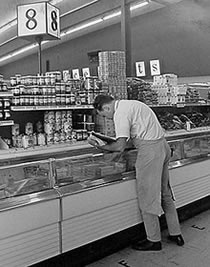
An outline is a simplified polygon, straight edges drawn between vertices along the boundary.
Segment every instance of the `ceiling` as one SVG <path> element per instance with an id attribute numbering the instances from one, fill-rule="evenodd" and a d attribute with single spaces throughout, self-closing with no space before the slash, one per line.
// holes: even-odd
<path id="1" fill-rule="evenodd" d="M 45 0 L 0 0 L 0 66 L 7 64 L 20 58 L 28 55 L 34 53 L 33 49 L 22 54 L 15 56 L 1 62 L 2 57 L 12 52 L 36 42 L 34 40 L 28 41 L 17 36 L 17 24 L 15 23 L 17 18 L 17 6 L 27 4 L 39 2 L 49 2 L 59 8 L 60 12 L 60 26 L 61 32 L 76 25 L 80 25 L 81 23 L 88 22 L 96 18 L 106 15 L 120 7 L 122 0 L 53 0 L 49 1 Z M 42 47 L 46 49 L 59 43 L 64 42 L 95 30 L 103 28 L 120 21 L 120 17 L 116 17 L 91 26 L 63 37 L 59 40 L 49 42 Z M 149 0 L 149 4 L 146 6 L 132 12 L 132 16 L 135 16 L 147 13 L 166 6 L 180 2 L 182 0 Z M 5 24 L 13 23 L 15 24 L 4 31 Z M 133 4 L 142 0 L 127 0 L 127 3 Z"/>

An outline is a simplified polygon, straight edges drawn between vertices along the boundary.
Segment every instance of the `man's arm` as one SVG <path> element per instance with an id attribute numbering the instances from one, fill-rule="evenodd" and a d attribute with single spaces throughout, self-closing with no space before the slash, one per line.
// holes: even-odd
<path id="1" fill-rule="evenodd" d="M 102 146 L 96 145 L 97 148 L 105 151 L 116 152 L 123 152 L 125 150 L 127 143 L 127 139 L 129 138 L 125 137 L 119 137 L 116 141 L 109 144 L 104 145 Z"/>

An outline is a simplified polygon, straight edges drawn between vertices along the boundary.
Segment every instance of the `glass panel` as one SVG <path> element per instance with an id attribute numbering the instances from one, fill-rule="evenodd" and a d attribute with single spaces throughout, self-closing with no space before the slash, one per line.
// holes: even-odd
<path id="1" fill-rule="evenodd" d="M 5 166 L 0 167 L 0 198 L 10 197 L 15 196 L 36 192 L 44 190 L 51 188 L 50 170 L 50 166 L 49 161 L 25 163 L 15 165 Z"/>
<path id="2" fill-rule="evenodd" d="M 168 143 L 170 144 L 169 145 L 171 149 L 172 153 L 171 152 L 171 157 L 170 161 L 182 160 L 181 159 L 183 158 L 182 147 L 182 142 L 180 141 L 172 141 Z"/>
<path id="3" fill-rule="evenodd" d="M 113 176 L 113 180 L 116 180 L 115 177 L 116 174 L 120 174 L 126 171 L 126 162 L 123 154 L 117 153 L 109 153 L 107 154 L 101 154 L 95 155 L 89 154 L 75 157 L 71 157 L 62 159 L 56 159 L 55 163 L 56 183 L 59 186 L 76 183 L 80 183 L 81 182 L 86 184 L 90 181 L 96 180 L 104 178 L 108 176 Z"/>
<path id="4" fill-rule="evenodd" d="M 184 140 L 184 156 L 185 158 L 189 158 L 197 156 L 199 156 L 203 153 L 201 153 L 200 142 L 200 138 L 190 138 L 192 139 L 188 139 Z"/>

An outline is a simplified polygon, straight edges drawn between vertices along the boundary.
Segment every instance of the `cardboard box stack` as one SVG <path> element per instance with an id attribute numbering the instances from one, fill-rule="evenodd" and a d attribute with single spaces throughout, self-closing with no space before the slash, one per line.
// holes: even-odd
<path id="1" fill-rule="evenodd" d="M 125 52 L 121 51 L 107 51 L 103 52 L 99 52 L 99 77 L 102 82 L 102 87 L 104 87 L 104 89 L 108 88 L 108 93 L 114 96 L 115 98 L 120 99 L 127 99 L 127 95 L 126 74 L 126 67 L 125 56 Z"/>
<path id="2" fill-rule="evenodd" d="M 99 53 L 99 78 L 102 82 L 102 89 L 117 99 L 127 99 L 127 91 L 126 76 L 126 72 L 125 53 L 122 51 L 106 51 Z M 113 121 L 96 115 L 96 121 L 95 119 L 96 127 L 96 131 L 104 134 L 110 136 L 114 136 L 115 134 L 114 125 Z"/>
<path id="3" fill-rule="evenodd" d="M 165 74 L 161 75 L 155 76 L 153 78 L 153 82 L 152 89 L 158 92 L 158 104 L 163 105 L 171 105 L 181 103 L 185 103 L 185 98 L 187 89 L 187 85 L 178 85 L 178 80 L 177 75 L 173 74 Z"/>

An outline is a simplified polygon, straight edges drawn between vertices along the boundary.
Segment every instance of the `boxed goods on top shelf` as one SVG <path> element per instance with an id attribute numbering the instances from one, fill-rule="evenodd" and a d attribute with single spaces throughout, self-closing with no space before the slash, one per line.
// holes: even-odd
<path id="1" fill-rule="evenodd" d="M 157 105 L 158 103 L 158 95 L 156 91 L 152 89 L 151 83 L 150 83 L 138 78 L 127 78 L 127 85 L 128 95 L 128 99 L 138 100 L 148 105 Z"/>

